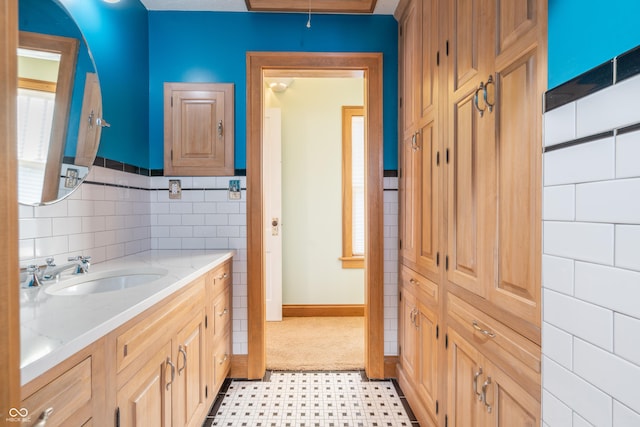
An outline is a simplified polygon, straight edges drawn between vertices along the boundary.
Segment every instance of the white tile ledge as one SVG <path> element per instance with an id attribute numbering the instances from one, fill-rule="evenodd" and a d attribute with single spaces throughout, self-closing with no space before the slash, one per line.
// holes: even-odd
<path id="1" fill-rule="evenodd" d="M 198 277 L 229 259 L 236 253 L 232 250 L 151 250 L 93 265 L 90 273 L 114 270 L 155 267 L 165 269 L 169 271 L 165 277 L 149 284 L 126 290 L 79 296 L 53 296 L 46 293 L 44 288 L 21 290 L 20 320 L 21 326 L 21 385 L 27 383 L 90 344 L 94 342 L 188 284 Z"/>

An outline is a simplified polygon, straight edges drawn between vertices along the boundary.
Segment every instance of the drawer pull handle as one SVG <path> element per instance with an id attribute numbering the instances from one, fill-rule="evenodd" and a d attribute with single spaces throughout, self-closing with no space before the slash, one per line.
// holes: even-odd
<path id="1" fill-rule="evenodd" d="M 477 389 L 478 383 L 478 379 L 483 373 L 483 369 L 480 367 L 478 371 L 475 373 L 473 381 L 473 390 L 479 401 L 483 401 L 483 396 Z"/>
<path id="2" fill-rule="evenodd" d="M 412 278 L 408 281 L 412 284 L 415 285 L 419 285 L 420 282 L 416 280 L 413 278 Z"/>
<path id="3" fill-rule="evenodd" d="M 228 312 L 228 308 L 226 308 L 221 312 L 219 313 L 219 317 L 221 317 L 227 314 L 228 314 L 229 310 Z"/>
<path id="4" fill-rule="evenodd" d="M 217 278 L 220 280 L 226 279 L 228 276 L 228 275 L 226 272 L 222 274 Z"/>
<path id="5" fill-rule="evenodd" d="M 171 385 L 174 381 L 175 377 L 175 367 L 171 361 L 172 360 L 168 357 L 166 361 L 167 365 L 171 367 L 171 380 L 166 385 L 166 390 L 170 390 L 169 389 Z"/>
<path id="6" fill-rule="evenodd" d="M 482 329 L 479 325 L 477 321 L 474 320 L 472 324 L 473 328 L 477 331 L 490 338 L 495 338 L 496 336 L 496 334 L 492 331 L 486 329 Z"/>
<path id="7" fill-rule="evenodd" d="M 228 354 L 225 354 L 223 359 L 219 362 L 219 365 L 223 365 L 228 359 Z"/>
<path id="8" fill-rule="evenodd" d="M 53 412 L 55 410 L 51 407 L 44 410 L 38 419 L 38 422 L 32 427 L 45 427 L 47 423 L 47 421 Z"/>
<path id="9" fill-rule="evenodd" d="M 488 377 L 486 381 L 483 383 L 482 390 L 482 400 L 483 400 L 488 413 L 491 413 L 492 409 L 492 407 L 487 401 L 487 388 L 491 383 L 491 377 Z"/>
<path id="10" fill-rule="evenodd" d="M 184 362 L 182 368 L 179 367 L 179 364 L 178 367 L 178 375 L 181 375 L 181 372 L 185 370 L 187 365 L 187 354 L 185 349 L 181 344 L 178 349 L 179 353 L 183 355 L 183 358 Z"/>

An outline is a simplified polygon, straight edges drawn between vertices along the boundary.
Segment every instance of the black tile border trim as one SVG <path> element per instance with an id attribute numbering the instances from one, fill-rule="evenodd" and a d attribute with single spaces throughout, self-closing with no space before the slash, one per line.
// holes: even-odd
<path id="1" fill-rule="evenodd" d="M 637 46 L 582 74 L 554 88 L 547 91 L 544 96 L 544 112 L 548 112 L 552 110 L 608 87 L 627 79 L 640 74 L 640 46 Z"/>
<path id="2" fill-rule="evenodd" d="M 636 131 L 640 130 L 640 123 L 635 124 L 631 125 L 618 129 L 617 131 L 617 135 L 620 135 Z"/>
<path id="3" fill-rule="evenodd" d="M 614 136 L 614 131 L 608 131 L 597 134 L 557 144 L 545 147 L 544 146 L 543 152 L 545 153 L 570 147 L 583 144 L 610 137 Z"/>

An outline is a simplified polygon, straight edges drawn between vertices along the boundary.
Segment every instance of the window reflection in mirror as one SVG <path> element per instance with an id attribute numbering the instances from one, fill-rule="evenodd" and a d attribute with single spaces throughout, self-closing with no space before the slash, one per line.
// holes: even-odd
<path id="1" fill-rule="evenodd" d="M 60 180 L 72 91 L 78 51 L 78 39 L 26 32 L 21 32 L 18 53 L 18 146 L 19 202 L 35 204 L 57 199 Z"/>

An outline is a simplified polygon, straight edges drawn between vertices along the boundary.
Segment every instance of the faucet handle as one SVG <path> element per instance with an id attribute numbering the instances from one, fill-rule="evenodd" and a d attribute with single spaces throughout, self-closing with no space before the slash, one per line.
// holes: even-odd
<path id="1" fill-rule="evenodd" d="M 53 257 L 48 257 L 50 258 L 46 258 L 46 263 L 48 267 L 52 267 L 56 266 L 55 261 Z"/>
<path id="2" fill-rule="evenodd" d="M 32 287 L 37 287 L 41 286 L 40 277 L 40 267 L 35 264 L 31 264 L 27 266 L 26 273 L 26 278 L 24 284 L 23 282 L 23 287 L 27 288 Z"/>

